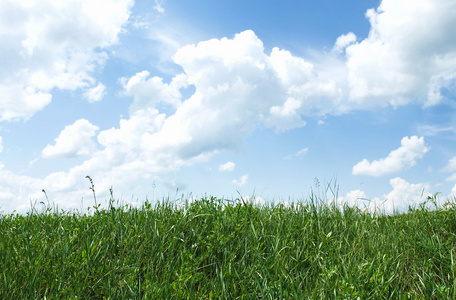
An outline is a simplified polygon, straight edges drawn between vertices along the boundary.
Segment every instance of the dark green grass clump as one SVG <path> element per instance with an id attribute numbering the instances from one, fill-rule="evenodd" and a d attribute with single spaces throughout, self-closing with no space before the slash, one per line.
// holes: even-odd
<path id="1" fill-rule="evenodd" d="M 231 203 L 213 198 L 205 198 L 185 205 L 178 209 L 170 202 L 164 201 L 153 206 L 147 202 L 140 208 L 126 206 L 104 210 L 96 209 L 93 214 L 48 211 L 24 215 L 4 215 L 0 217 L 0 299 L 7 299 L 225 299 L 332 299 L 409 299 L 456 298 L 456 274 L 454 258 L 456 254 L 456 209 L 452 206 L 432 211 L 423 208 L 411 210 L 405 214 L 389 216 L 369 213 L 355 208 L 310 204 L 258 206 L 242 201 Z"/>

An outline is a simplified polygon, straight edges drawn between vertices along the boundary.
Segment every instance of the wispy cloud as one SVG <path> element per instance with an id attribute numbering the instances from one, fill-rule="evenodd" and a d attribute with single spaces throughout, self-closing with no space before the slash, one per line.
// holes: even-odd
<path id="1" fill-rule="evenodd" d="M 421 135 L 426 136 L 436 136 L 444 134 L 448 134 L 454 136 L 456 136 L 456 128 L 452 126 L 448 126 L 444 127 L 433 125 L 421 125 L 419 126 L 418 126 L 417 130 Z"/>
<path id="2" fill-rule="evenodd" d="M 287 159 L 287 160 L 297 157 L 303 156 L 307 154 L 309 150 L 309 147 L 305 147 L 307 148 L 304 148 L 300 150 L 293 154 L 288 155 L 283 159 Z"/>
<path id="3" fill-rule="evenodd" d="M 448 163 L 442 170 L 442 172 L 451 172 L 456 171 L 456 157 L 451 157 L 453 158 L 449 159 Z"/>
<path id="4" fill-rule="evenodd" d="M 154 0 L 155 4 L 154 9 L 158 12 L 162 14 L 165 13 L 165 8 L 164 10 L 163 3 L 165 1 L 161 0 Z"/>
<path id="5" fill-rule="evenodd" d="M 295 155 L 297 157 L 305 155 L 308 153 L 309 147 L 305 147 L 307 148 L 304 148 L 298 151 Z"/>
<path id="6" fill-rule="evenodd" d="M 453 158 L 449 159 L 448 164 L 440 171 L 445 172 L 455 172 L 456 170 L 456 157 L 451 157 Z M 456 173 L 453 173 L 453 174 L 446 178 L 446 181 L 456 181 Z"/>

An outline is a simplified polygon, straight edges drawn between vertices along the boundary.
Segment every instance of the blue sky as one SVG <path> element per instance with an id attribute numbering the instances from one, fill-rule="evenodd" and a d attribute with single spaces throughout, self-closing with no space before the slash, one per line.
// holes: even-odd
<path id="1" fill-rule="evenodd" d="M 125 203 L 159 199 L 211 195 L 230 199 L 255 195 L 258 202 L 306 200 L 311 191 L 329 184 L 338 186 L 337 202 L 391 212 L 422 202 L 430 195 L 440 191 L 442 200 L 456 194 L 456 4 L 453 0 L 279 1 L 135 1 L 131 0 L 51 1 L 27 1 L 7 0 L 0 3 L 0 179 L 0 210 L 23 212 L 30 210 L 30 202 L 46 202 L 43 188 L 51 202 L 64 209 L 85 208 L 94 204 L 87 175 L 93 179 L 99 202 L 106 206 L 111 186 L 115 197 Z"/>

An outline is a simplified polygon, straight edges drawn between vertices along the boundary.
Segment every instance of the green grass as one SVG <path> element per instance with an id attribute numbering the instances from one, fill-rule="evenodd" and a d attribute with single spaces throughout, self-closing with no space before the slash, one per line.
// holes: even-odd
<path id="1" fill-rule="evenodd" d="M 276 299 L 454 299 L 456 295 L 456 207 L 452 205 L 431 211 L 422 206 L 400 215 L 371 214 L 356 208 L 323 205 L 311 197 L 310 202 L 292 205 L 256 206 L 241 199 L 231 203 L 213 198 L 205 198 L 185 205 L 178 209 L 168 200 L 152 205 L 146 202 L 140 209 L 127 205 L 116 208 L 94 209 L 90 213 L 43 211 L 33 210 L 26 215 L 13 214 L 0 216 L 0 299 Z"/>

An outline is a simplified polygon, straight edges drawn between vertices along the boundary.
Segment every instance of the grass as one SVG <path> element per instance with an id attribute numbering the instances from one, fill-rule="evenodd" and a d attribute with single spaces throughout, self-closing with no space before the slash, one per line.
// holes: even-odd
<path id="1" fill-rule="evenodd" d="M 200 199 L 177 208 L 171 201 L 163 201 L 153 205 L 147 202 L 138 208 L 127 205 L 105 209 L 94 207 L 91 213 L 44 211 L 33 210 L 26 215 L 13 214 L 0 216 L 0 299 L 7 299 L 435 299 L 456 298 L 456 208 L 452 204 L 431 211 L 423 205 L 404 214 L 386 215 L 369 213 L 361 209 L 322 204 L 312 195 L 308 202 L 287 206 L 281 205 L 257 206 L 240 198 L 232 203 L 211 197 Z"/>

